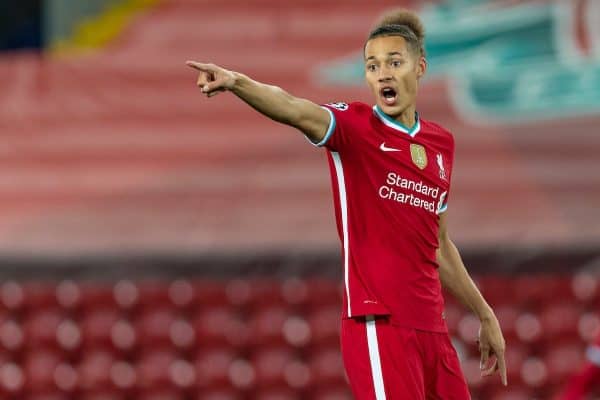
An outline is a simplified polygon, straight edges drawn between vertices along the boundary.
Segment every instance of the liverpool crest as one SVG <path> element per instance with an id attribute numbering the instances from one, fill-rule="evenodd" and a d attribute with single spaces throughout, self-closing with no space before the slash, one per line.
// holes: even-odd
<path id="1" fill-rule="evenodd" d="M 422 145 L 416 144 L 411 144 L 410 147 L 411 157 L 413 162 L 416 166 L 422 170 L 426 167 L 428 162 L 426 153 L 425 149 Z"/>

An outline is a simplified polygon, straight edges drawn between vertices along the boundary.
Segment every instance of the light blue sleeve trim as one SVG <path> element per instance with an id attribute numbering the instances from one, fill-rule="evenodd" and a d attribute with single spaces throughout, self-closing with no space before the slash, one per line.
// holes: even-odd
<path id="1" fill-rule="evenodd" d="M 328 108 L 322 106 L 322 108 L 328 112 L 330 116 L 330 121 L 328 129 L 325 135 L 321 141 L 317 143 L 315 143 L 309 140 L 312 144 L 318 147 L 321 147 L 325 145 L 328 141 L 332 135 L 335 130 L 336 126 L 336 120 L 335 116 L 332 111 Z"/>
<path id="2" fill-rule="evenodd" d="M 438 213 L 438 215 L 446 211 L 447 211 L 448 207 L 448 204 L 445 204 L 441 207 L 440 207 L 437 213 Z"/>

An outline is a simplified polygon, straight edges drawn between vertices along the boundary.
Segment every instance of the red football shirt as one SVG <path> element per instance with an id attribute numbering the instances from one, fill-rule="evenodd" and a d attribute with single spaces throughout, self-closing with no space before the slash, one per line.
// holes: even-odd
<path id="1" fill-rule="evenodd" d="M 448 331 L 443 316 L 443 302 L 436 258 L 438 244 L 439 214 L 446 210 L 453 161 L 454 143 L 452 135 L 440 126 L 417 117 L 415 127 L 408 129 L 382 112 L 377 106 L 372 107 L 362 103 L 332 103 L 323 107 L 331 113 L 330 126 L 323 140 L 315 145 L 327 147 L 333 189 L 337 227 L 342 244 L 345 288 L 343 304 L 343 317 L 354 317 L 372 314 L 389 315 L 392 323 L 416 329 L 439 332 Z"/>

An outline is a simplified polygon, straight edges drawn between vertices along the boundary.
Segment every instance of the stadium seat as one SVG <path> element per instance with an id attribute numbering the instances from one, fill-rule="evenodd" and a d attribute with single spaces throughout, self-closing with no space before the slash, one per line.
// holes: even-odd
<path id="1" fill-rule="evenodd" d="M 135 365 L 137 378 L 137 384 L 140 390 L 148 392 L 157 389 L 176 388 L 172 381 L 170 367 L 177 360 L 177 356 L 173 351 L 165 349 L 155 349 L 149 348 L 147 352 L 143 352 L 137 360 Z"/>
<path id="2" fill-rule="evenodd" d="M 43 309 L 53 309 L 59 307 L 58 300 L 56 296 L 55 287 L 54 283 L 40 281 L 39 283 L 34 281 L 22 284 L 23 294 L 23 302 L 26 309 L 30 311 L 39 311 Z"/>
<path id="3" fill-rule="evenodd" d="M 65 317 L 61 311 L 57 309 L 43 309 L 39 311 L 32 311 L 24 320 L 22 324 L 24 333 L 26 338 L 25 342 L 27 346 L 33 349 L 44 347 L 51 347 L 58 348 L 59 346 L 56 335 L 58 328 Z"/>
<path id="4" fill-rule="evenodd" d="M 56 300 L 58 304 L 64 311 L 72 314 L 80 312 L 82 305 L 82 297 L 81 288 L 79 284 L 71 280 L 65 280 L 58 283 L 55 288 L 55 294 Z"/>
<path id="5" fill-rule="evenodd" d="M 335 346 L 327 349 L 323 348 L 311 354 L 308 361 L 308 364 L 310 368 L 313 385 L 318 390 L 341 386 L 345 386 L 347 381 L 339 346 Z"/>
<path id="6" fill-rule="evenodd" d="M 341 311 L 339 305 L 330 305 L 313 309 L 308 318 L 309 325 L 312 338 L 311 343 L 312 346 L 321 347 L 321 346 L 328 347 L 339 347 L 339 338 L 341 323 Z"/>
<path id="7" fill-rule="evenodd" d="M 14 281 L 9 281 L 2 283 L 0 289 L 0 297 L 1 307 L 5 309 L 13 312 L 17 312 L 21 311 L 24 305 L 24 294 L 22 285 Z"/>
<path id="8" fill-rule="evenodd" d="M 237 348 L 244 346 L 247 341 L 249 333 L 244 321 L 241 318 L 235 310 L 223 305 L 218 306 L 208 307 L 194 316 L 191 323 L 195 332 L 197 346 L 206 348 L 212 346 L 228 345 Z"/>
<path id="9" fill-rule="evenodd" d="M 230 387 L 230 370 L 232 363 L 240 356 L 232 348 L 228 346 L 222 347 L 212 347 L 200 350 L 196 355 L 194 360 L 195 374 L 198 387 L 202 390 L 216 390 Z"/>
<path id="10" fill-rule="evenodd" d="M 194 301 L 197 307 L 201 310 L 216 306 L 218 307 L 222 307 L 228 304 L 230 299 L 228 298 L 225 287 L 225 283 L 221 281 L 201 280 L 192 281 L 194 297 Z"/>
<path id="11" fill-rule="evenodd" d="M 62 361 L 61 355 L 57 351 L 39 350 L 35 352 L 29 352 L 25 357 L 23 361 L 23 371 L 27 385 L 27 390 L 32 393 L 36 393 L 41 394 L 55 391 L 59 389 L 56 385 L 54 376 L 55 371 Z"/>
<path id="12" fill-rule="evenodd" d="M 138 317 L 134 325 L 142 347 L 147 348 L 151 348 L 156 346 L 163 347 L 171 345 L 170 329 L 172 325 L 176 320 L 176 316 L 174 312 L 169 306 L 163 306 L 159 307 L 155 305 L 157 308 L 144 308 L 138 313 Z"/>
<path id="13" fill-rule="evenodd" d="M 289 310 L 281 305 L 272 305 L 269 307 L 260 309 L 254 314 L 249 322 L 249 338 L 251 346 L 272 345 L 284 345 L 286 342 L 283 333 L 283 328 L 285 323 L 291 315 Z"/>
<path id="14" fill-rule="evenodd" d="M 353 400 L 354 398 L 352 394 L 347 385 L 343 385 L 343 386 L 320 389 L 316 390 L 311 398 L 314 400 Z"/>
<path id="15" fill-rule="evenodd" d="M 578 321 L 582 311 L 580 307 L 573 303 L 568 302 L 564 303 L 557 302 L 549 305 L 542 310 L 540 314 L 540 321 L 542 325 L 542 333 L 548 345 L 553 345 L 558 341 L 569 340 L 578 335 Z"/>
<path id="16" fill-rule="evenodd" d="M 328 279 L 318 279 L 315 278 L 307 280 L 308 294 L 308 305 L 313 308 L 320 308 L 329 305 L 338 307 L 341 315 L 342 296 L 344 289 L 343 283 L 336 280 Z"/>
<path id="17" fill-rule="evenodd" d="M 101 282 L 81 282 L 79 286 L 81 294 L 81 306 L 86 313 L 97 309 L 112 309 L 117 307 L 113 294 L 112 285 Z"/>
<path id="18" fill-rule="evenodd" d="M 111 367 L 115 364 L 116 359 L 112 351 L 100 349 L 91 349 L 84 353 L 78 365 L 79 387 L 85 393 L 100 393 L 99 396 L 106 391 L 111 392 L 118 390 L 114 385 L 111 373 Z"/>
<path id="19" fill-rule="evenodd" d="M 168 294 L 169 302 L 178 309 L 188 314 L 193 312 L 194 308 L 197 304 L 196 299 L 196 295 L 193 284 L 189 280 L 183 279 L 178 279 L 169 283 L 168 288 Z"/>
<path id="20" fill-rule="evenodd" d="M 558 382 L 562 382 L 572 374 L 573 374 L 575 366 L 583 365 L 582 364 L 584 360 L 585 348 L 579 341 L 575 341 L 571 342 L 559 342 L 553 346 L 549 346 L 544 356 L 544 362 L 547 367 L 548 381 L 556 383 Z"/>
<path id="21" fill-rule="evenodd" d="M 287 387 L 285 372 L 287 366 L 297 359 L 296 354 L 287 346 L 279 346 L 269 347 L 263 346 L 255 350 L 253 356 L 249 359 L 255 370 L 257 387 L 261 388 L 280 387 L 282 386 Z"/>
<path id="22" fill-rule="evenodd" d="M 241 400 L 247 398 L 236 390 L 229 388 L 224 388 L 222 389 L 218 389 L 202 391 L 196 395 L 193 399 L 196 400 Z"/>
<path id="23" fill-rule="evenodd" d="M 288 388 L 270 388 L 268 389 L 260 390 L 255 393 L 255 398 L 263 400 L 299 400 L 304 399 L 298 392 Z"/>
<path id="24" fill-rule="evenodd" d="M 133 346 L 135 339 L 135 334 L 132 327 L 129 335 L 127 335 L 127 326 L 131 327 L 131 325 L 121 319 L 120 313 L 116 307 L 110 308 L 104 305 L 100 308 L 95 308 L 87 311 L 83 316 L 81 320 L 81 327 L 84 344 L 87 348 L 104 347 L 114 347 L 118 350 L 125 351 L 130 350 Z"/>
<path id="25" fill-rule="evenodd" d="M 20 324 L 12 317 L 6 314 L 0 318 L 0 346 L 8 352 L 19 353 L 24 346 L 24 341 L 25 339 L 23 330 Z"/>

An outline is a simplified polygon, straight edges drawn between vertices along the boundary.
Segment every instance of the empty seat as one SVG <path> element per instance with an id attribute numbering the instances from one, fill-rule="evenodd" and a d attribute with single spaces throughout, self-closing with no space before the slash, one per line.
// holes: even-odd
<path id="1" fill-rule="evenodd" d="M 78 366 L 79 386 L 84 393 L 104 393 L 107 389 L 110 392 L 116 390 L 111 375 L 111 368 L 116 361 L 116 359 L 112 351 L 101 349 L 91 349 L 83 354 L 82 358 Z"/>
<path id="2" fill-rule="evenodd" d="M 308 319 L 312 337 L 311 343 L 315 346 L 323 346 L 327 347 L 334 346 L 339 346 L 339 338 L 341 322 L 341 311 L 339 305 L 329 305 L 323 307 L 317 308 L 309 315 Z"/>
<path id="3" fill-rule="evenodd" d="M 212 347 L 201 350 L 197 353 L 194 361 L 195 373 L 198 387 L 204 390 L 213 389 L 217 389 L 225 387 L 229 387 L 230 377 L 230 368 L 232 364 L 239 356 L 231 347 L 226 346 L 224 347 Z"/>
<path id="4" fill-rule="evenodd" d="M 340 351 L 338 346 L 328 348 L 323 348 L 312 354 L 308 360 L 314 387 L 318 388 L 345 385 L 347 380 Z"/>
<path id="5" fill-rule="evenodd" d="M 287 367 L 298 358 L 288 346 L 278 346 L 276 347 L 263 347 L 256 350 L 250 360 L 256 371 L 256 381 L 258 387 L 277 387 L 288 386 L 285 373 Z"/>
<path id="6" fill-rule="evenodd" d="M 254 314 L 249 322 L 249 326 L 250 330 L 249 335 L 250 342 L 253 346 L 281 344 L 282 345 L 286 343 L 283 333 L 283 328 L 286 321 L 290 316 L 290 312 L 291 311 L 280 305 L 279 305 L 261 309 L 255 314 Z"/>
<path id="7" fill-rule="evenodd" d="M 221 305 L 201 311 L 193 318 L 192 325 L 196 334 L 197 346 L 204 347 L 227 345 L 237 348 L 245 345 L 249 336 L 249 332 L 246 325 L 239 315 L 232 309 Z"/>

